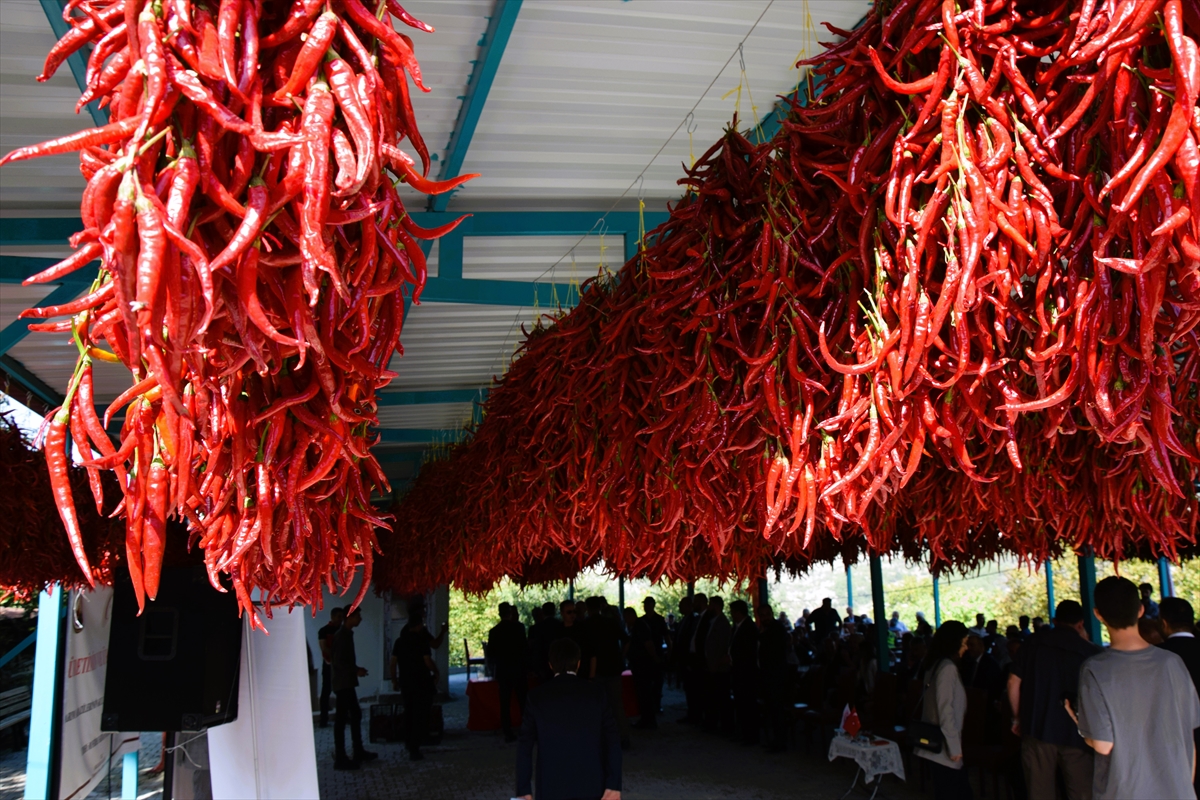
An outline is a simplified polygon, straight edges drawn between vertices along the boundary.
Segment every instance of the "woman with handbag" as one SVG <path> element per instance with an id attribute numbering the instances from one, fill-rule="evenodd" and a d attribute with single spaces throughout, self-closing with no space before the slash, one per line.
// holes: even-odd
<path id="1" fill-rule="evenodd" d="M 968 631 L 961 621 L 948 621 L 941 626 L 934 635 L 925 664 L 924 690 L 922 700 L 921 722 L 914 724 L 914 752 L 931 763 L 933 778 L 933 795 L 936 800 L 971 800 L 972 790 L 963 763 L 961 734 L 967 707 L 967 697 L 959 672 L 959 662 L 966 649 Z"/>

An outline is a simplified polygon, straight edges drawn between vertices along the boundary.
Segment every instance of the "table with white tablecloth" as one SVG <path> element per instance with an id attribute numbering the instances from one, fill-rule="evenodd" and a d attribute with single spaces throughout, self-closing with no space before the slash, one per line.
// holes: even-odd
<path id="1" fill-rule="evenodd" d="M 852 738 L 843 733 L 838 733 L 831 742 L 828 755 L 830 762 L 840 757 L 853 759 L 868 784 L 877 778 L 890 773 L 902 780 L 906 779 L 902 755 L 896 742 L 876 737 L 860 736 Z M 856 771 L 855 781 L 851 787 L 851 791 L 857 782 L 858 776 Z"/>

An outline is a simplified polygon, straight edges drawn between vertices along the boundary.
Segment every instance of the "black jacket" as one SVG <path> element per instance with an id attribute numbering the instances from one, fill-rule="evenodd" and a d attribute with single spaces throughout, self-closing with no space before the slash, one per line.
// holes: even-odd
<path id="1" fill-rule="evenodd" d="M 747 618 L 735 627 L 730 645 L 731 671 L 734 680 L 753 680 L 757 673 L 758 647 L 759 632 L 754 621 Z"/>
<path id="2" fill-rule="evenodd" d="M 1200 639 L 1193 637 L 1177 636 L 1166 640 L 1157 646 L 1175 653 L 1182 658 L 1198 691 L 1200 691 Z"/>
<path id="3" fill-rule="evenodd" d="M 608 789 L 619 791 L 621 787 L 622 753 L 617 725 L 601 685 L 567 674 L 560 674 L 547 683 L 530 690 L 523 713 L 518 743 L 516 797 L 531 794 L 534 776 L 533 755 L 535 743 L 538 749 L 536 779 L 538 800 L 572 800 L 576 798 L 598 798 Z"/>
<path id="4" fill-rule="evenodd" d="M 524 625 L 517 621 L 506 620 L 500 622 L 489 631 L 487 646 L 487 657 L 492 663 L 496 674 L 522 674 L 527 666 L 527 645 Z"/>

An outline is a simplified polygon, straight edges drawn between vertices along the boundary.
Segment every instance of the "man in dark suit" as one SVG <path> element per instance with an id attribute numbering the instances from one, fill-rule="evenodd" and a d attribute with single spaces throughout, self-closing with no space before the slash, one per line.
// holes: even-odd
<path id="1" fill-rule="evenodd" d="M 788 683 L 788 651 L 791 646 L 791 639 L 782 621 L 775 617 L 771 606 L 765 603 L 756 608 L 758 623 L 760 627 L 758 645 L 759 682 L 764 703 L 764 711 L 766 715 L 767 747 L 768 752 L 782 752 L 786 750 L 789 726 L 787 687 Z"/>
<path id="2" fill-rule="evenodd" d="M 700 708 L 696 695 L 696 683 L 691 671 L 691 655 L 689 650 L 700 615 L 695 610 L 693 598 L 685 596 L 679 603 L 680 621 L 676 634 L 672 657 L 678 678 L 679 685 L 684 689 L 687 703 L 687 714 L 678 721 L 682 723 L 698 723 L 701 719 Z"/>
<path id="3" fill-rule="evenodd" d="M 1159 618 L 1162 624 L 1166 639 L 1157 646 L 1170 651 L 1182 658 L 1196 688 L 1200 692 L 1200 639 L 1195 638 L 1194 609 L 1187 600 L 1177 597 L 1169 597 L 1163 599 L 1159 605 Z M 1192 732 L 1198 752 L 1200 752 L 1200 728 Z M 1194 778 L 1194 787 L 1200 797 L 1200 771 L 1197 772 Z"/>
<path id="4" fill-rule="evenodd" d="M 515 691 L 518 706 L 523 712 L 528 684 L 526 671 L 527 665 L 526 657 L 527 647 L 524 625 L 519 621 L 516 608 L 504 601 L 499 607 L 500 622 L 489 631 L 487 646 L 487 657 L 491 662 L 498 683 L 501 725 L 506 743 L 517 740 L 511 724 L 511 699 Z"/>
<path id="5" fill-rule="evenodd" d="M 750 617 L 747 603 L 741 599 L 730 603 L 730 613 L 733 629 L 730 647 L 731 668 L 730 677 L 734 709 L 735 731 L 737 739 L 745 744 L 757 744 L 759 740 L 758 701 L 758 645 L 759 631 L 754 621 Z"/>
<path id="6" fill-rule="evenodd" d="M 622 760 L 619 732 L 602 686 L 578 678 L 580 649 L 572 639 L 559 639 L 549 647 L 550 666 L 555 675 L 551 681 L 535 688 L 528 695 L 518 744 L 516 797 L 533 800 L 534 775 L 533 752 L 536 744 L 538 751 L 536 778 L 538 800 L 620 800 Z"/>
<path id="7" fill-rule="evenodd" d="M 685 691 L 688 701 L 689 716 L 694 724 L 702 724 L 707 716 L 708 695 L 707 697 L 708 669 L 705 654 L 705 643 L 715 610 L 709 608 L 708 598 L 699 592 L 693 596 L 693 611 L 697 616 L 696 621 L 687 644 L 688 672 L 691 687 L 685 682 Z"/>

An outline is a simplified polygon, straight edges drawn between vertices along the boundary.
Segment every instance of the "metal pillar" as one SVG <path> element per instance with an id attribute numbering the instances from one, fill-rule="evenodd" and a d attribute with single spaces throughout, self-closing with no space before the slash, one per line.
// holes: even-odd
<path id="1" fill-rule="evenodd" d="M 1044 563 L 1046 584 L 1047 604 L 1047 623 L 1053 623 L 1055 614 L 1056 604 L 1055 593 L 1053 581 L 1053 564 L 1048 558 Z"/>
<path id="2" fill-rule="evenodd" d="M 569 579 L 568 594 L 568 599 L 574 602 L 575 598 L 575 593 L 574 578 Z"/>
<path id="3" fill-rule="evenodd" d="M 51 586 L 52 592 L 43 591 L 40 595 L 31 710 L 28 743 L 25 794 L 26 800 L 48 800 L 59 796 L 59 744 L 61 729 L 62 658 L 65 651 L 65 620 L 67 591 L 60 586 Z"/>
<path id="4" fill-rule="evenodd" d="M 1096 580 L 1095 558 L 1089 549 L 1088 554 L 1078 556 L 1081 602 L 1084 614 L 1084 623 L 1092 642 L 1097 644 L 1101 643 L 1102 627 L 1100 621 L 1094 616 L 1094 591 Z"/>
<path id="5" fill-rule="evenodd" d="M 1160 599 L 1175 596 L 1170 561 L 1165 557 L 1158 558 L 1158 566 L 1160 585 Z"/>
<path id="6" fill-rule="evenodd" d="M 689 599 L 693 597 L 695 593 L 695 582 L 690 580 L 687 584 L 687 596 Z"/>
<path id="7" fill-rule="evenodd" d="M 890 672 L 890 650 L 888 646 L 888 630 L 882 572 L 882 564 L 879 556 L 870 556 L 870 570 L 872 594 L 874 609 L 874 621 L 878 650 L 878 669 L 880 673 Z"/>
<path id="8" fill-rule="evenodd" d="M 618 607 L 622 615 L 625 607 L 625 586 L 623 577 L 618 577 Z"/>
<path id="9" fill-rule="evenodd" d="M 135 751 L 124 754 L 122 763 L 121 794 L 122 800 L 135 800 L 138 796 L 139 753 Z"/>
<path id="10" fill-rule="evenodd" d="M 941 626 L 941 617 L 940 594 L 939 579 L 935 576 L 933 579 L 933 594 L 935 625 L 935 630 Z"/>
<path id="11" fill-rule="evenodd" d="M 750 611 L 755 612 L 759 606 L 769 603 L 769 590 L 767 578 L 763 577 L 756 580 L 756 595 L 753 599 L 754 608 Z"/>
<path id="12" fill-rule="evenodd" d="M 850 566 L 846 566 L 847 607 L 854 608 L 854 595 L 852 574 Z"/>

